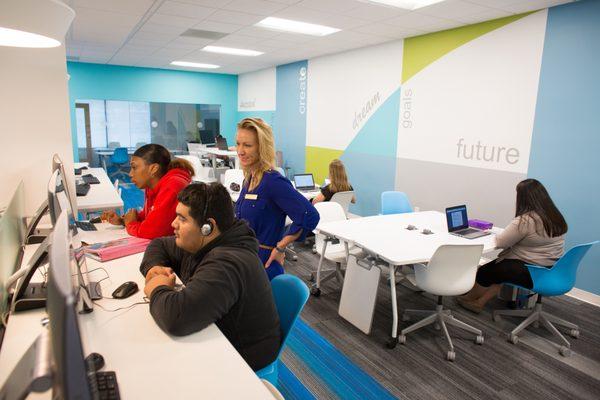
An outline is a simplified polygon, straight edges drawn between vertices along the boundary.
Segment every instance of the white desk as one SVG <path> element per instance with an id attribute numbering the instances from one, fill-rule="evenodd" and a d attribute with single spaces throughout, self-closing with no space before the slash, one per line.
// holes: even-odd
<path id="1" fill-rule="evenodd" d="M 196 153 L 200 155 L 205 154 L 209 156 L 215 173 L 214 175 L 216 178 L 216 167 L 217 169 L 216 160 L 217 156 L 232 157 L 235 159 L 235 169 L 240 169 L 239 158 L 236 151 L 226 150 L 221 150 L 217 148 L 213 147 L 209 148 L 204 146 L 204 148 L 200 147 L 189 153 Z"/>
<path id="2" fill-rule="evenodd" d="M 104 356 L 106 364 L 105 370 L 112 370 L 116 372 L 122 399 L 208 398 L 213 399 L 271 399 L 272 395 L 214 324 L 199 332 L 183 337 L 169 336 L 158 327 L 150 315 L 148 305 L 140 304 L 130 309 L 108 312 L 95 305 L 93 313 L 79 316 L 80 327 L 85 353 L 98 352 Z M 2 385 L 22 355 L 42 330 L 39 322 L 47 313 L 42 309 L 11 314 L 0 353 L 0 385 Z M 143 301 L 144 278 L 139 271 L 139 265 L 142 258 L 142 253 L 104 263 L 87 258 L 88 271 L 100 266 L 106 269 L 110 278 L 101 283 L 104 296 L 109 296 L 115 288 L 125 281 L 132 280 L 138 283 L 140 291 L 130 298 L 122 300 L 104 299 L 97 302 L 109 311 Z M 98 280 L 106 276 L 102 270 L 90 272 L 91 280 Z M 50 391 L 29 398 L 50 398 Z"/>
<path id="3" fill-rule="evenodd" d="M 98 211 L 122 208 L 124 204 L 116 189 L 108 177 L 105 170 L 101 168 L 89 168 L 83 170 L 82 174 L 91 174 L 97 178 L 100 182 L 99 184 L 91 184 L 89 192 L 84 196 L 78 197 L 76 198 L 78 210 L 85 213 L 92 211 Z"/>
<path id="4" fill-rule="evenodd" d="M 316 231 L 329 237 L 333 237 L 363 249 L 366 255 L 360 264 L 383 269 L 389 270 L 392 303 L 393 323 L 390 344 L 395 344 L 397 340 L 398 317 L 395 284 L 395 272 L 397 267 L 408 264 L 428 262 L 438 247 L 445 244 L 484 244 L 484 253 L 496 249 L 496 243 L 494 234 L 471 240 L 452 235 L 447 232 L 447 227 L 444 213 L 433 211 L 376 216 L 325 223 L 318 226 Z M 361 282 L 356 280 L 349 284 L 347 278 L 344 282 L 340 304 L 340 316 L 349 317 L 347 308 L 344 309 L 344 302 L 355 304 L 363 299 L 354 300 L 355 294 L 361 292 Z M 363 315 L 351 315 L 349 320 L 371 320 L 372 315 L 364 315 L 365 312 L 373 312 L 363 308 L 362 310 L 349 310 L 351 312 L 363 313 Z M 434 234 L 426 235 L 421 233 L 424 228 L 430 229 Z M 347 268 L 364 268 L 356 264 L 350 263 Z M 409 224 L 416 226 L 418 230 L 406 230 Z M 501 232 L 501 229 L 494 228 L 492 232 Z M 367 295 L 376 296 L 375 292 Z M 346 274 L 354 272 L 348 270 Z M 365 330 L 363 326 L 358 328 Z"/>

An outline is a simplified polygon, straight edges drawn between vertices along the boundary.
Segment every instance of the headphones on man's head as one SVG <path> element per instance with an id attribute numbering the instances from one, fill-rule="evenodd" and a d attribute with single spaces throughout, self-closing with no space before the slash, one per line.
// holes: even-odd
<path id="1" fill-rule="evenodd" d="M 213 229 L 213 225 L 212 222 L 208 221 L 207 218 L 207 213 L 210 200 L 209 190 L 209 186 L 205 184 L 206 193 L 205 200 L 205 205 L 202 217 L 203 224 L 200 229 L 201 234 L 204 236 L 208 236 L 212 233 Z"/>

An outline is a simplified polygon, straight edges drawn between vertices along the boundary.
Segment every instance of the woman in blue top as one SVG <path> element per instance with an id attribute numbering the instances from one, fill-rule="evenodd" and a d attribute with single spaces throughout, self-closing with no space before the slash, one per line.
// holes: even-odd
<path id="1" fill-rule="evenodd" d="M 236 217 L 247 221 L 256 234 L 259 244 L 259 256 L 263 263 L 270 280 L 284 272 L 283 267 L 286 246 L 296 240 L 303 240 L 308 232 L 312 231 L 319 222 L 319 214 L 309 201 L 296 191 L 289 180 L 274 170 L 275 166 L 275 146 L 271 127 L 259 118 L 245 118 L 237 124 L 236 146 L 239 159 L 245 175 L 244 183 L 235 207 Z M 293 222 L 286 231 L 285 225 L 287 215 Z"/>

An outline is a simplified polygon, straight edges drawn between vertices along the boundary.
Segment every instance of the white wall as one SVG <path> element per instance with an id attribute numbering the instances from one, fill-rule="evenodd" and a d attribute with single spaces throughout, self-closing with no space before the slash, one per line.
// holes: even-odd
<path id="1" fill-rule="evenodd" d="M 251 111 L 268 111 L 275 110 L 276 106 L 276 70 L 275 67 L 240 75 L 238 76 L 238 112 Z"/>
<path id="2" fill-rule="evenodd" d="M 54 153 L 58 153 L 64 161 L 67 171 L 72 171 L 73 157 L 70 128 L 65 46 L 46 49 L 36 49 L 5 47 L 0 46 L 0 150 L 0 179 L 2 186 L 0 193 L 0 205 L 6 205 L 21 179 L 25 182 L 26 214 L 32 214 L 45 197 L 47 185 L 51 170 L 51 158 Z"/>

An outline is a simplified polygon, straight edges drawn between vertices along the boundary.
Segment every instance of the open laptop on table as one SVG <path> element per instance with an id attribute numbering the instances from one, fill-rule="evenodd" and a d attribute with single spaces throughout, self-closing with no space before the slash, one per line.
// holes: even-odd
<path id="1" fill-rule="evenodd" d="M 445 209 L 448 228 L 449 233 L 468 239 L 473 239 L 488 235 L 491 233 L 489 232 L 469 227 L 468 224 L 467 210 L 466 205 L 450 207 Z"/>
<path id="2" fill-rule="evenodd" d="M 229 149 L 228 146 L 227 139 L 224 137 L 217 137 L 216 140 L 217 147 L 219 150 L 223 150 L 227 151 Z"/>
<path id="3" fill-rule="evenodd" d="M 294 178 L 294 184 L 297 190 L 303 192 L 307 192 L 315 190 L 315 185 L 313 176 L 312 172 L 307 174 L 295 174 L 293 180 Z"/>

